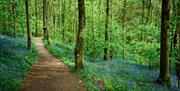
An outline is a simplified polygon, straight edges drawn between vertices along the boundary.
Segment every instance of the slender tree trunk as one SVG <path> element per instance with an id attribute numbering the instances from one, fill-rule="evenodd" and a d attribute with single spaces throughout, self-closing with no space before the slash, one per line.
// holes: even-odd
<path id="1" fill-rule="evenodd" d="M 147 11 L 146 24 L 149 22 L 152 22 L 150 20 L 152 9 L 152 1 L 151 0 L 147 0 L 147 6 L 146 4 L 147 8 Z"/>
<path id="2" fill-rule="evenodd" d="M 58 18 L 58 22 L 57 20 L 58 24 L 57 22 L 58 32 L 58 36 L 59 38 L 61 34 L 60 29 L 61 31 L 61 2 L 62 1 L 58 0 L 58 7 L 60 7 L 59 11 L 58 15 L 59 13 Z"/>
<path id="3" fill-rule="evenodd" d="M 85 5 L 84 0 L 78 0 L 78 8 L 79 12 L 78 10 L 79 14 L 79 22 L 78 31 L 76 44 L 75 51 L 75 69 L 83 69 L 84 68 L 83 63 L 84 58 L 83 57 L 83 49 L 84 35 L 85 21 Z"/>
<path id="4" fill-rule="evenodd" d="M 65 20 L 66 8 L 66 0 L 63 0 L 62 3 L 62 36 L 63 42 L 65 39 Z"/>
<path id="5" fill-rule="evenodd" d="M 58 15 L 57 23 L 56 27 L 58 28 L 57 31 L 58 32 L 57 35 L 59 38 L 60 31 L 60 27 L 61 29 L 60 24 L 60 17 Z"/>
<path id="6" fill-rule="evenodd" d="M 54 34 L 54 38 L 55 38 L 56 32 L 56 17 L 57 16 L 53 15 L 53 19 L 54 31 L 53 30 Z"/>
<path id="7" fill-rule="evenodd" d="M 144 19 L 145 13 L 144 15 L 145 7 L 145 0 L 142 0 L 142 14 L 141 18 L 142 16 L 141 20 L 143 27 L 144 25 Z M 140 35 L 141 38 L 141 42 L 143 39 L 143 30 L 145 29 L 141 30 L 141 37 Z"/>
<path id="8" fill-rule="evenodd" d="M 122 51 L 123 57 L 123 61 L 125 58 L 125 28 L 126 14 L 126 6 L 127 2 L 128 1 L 124 0 L 123 11 L 122 10 L 123 14 L 122 24 L 123 32 L 123 53 Z"/>
<path id="9" fill-rule="evenodd" d="M 30 51 L 31 47 L 31 36 L 30 27 L 29 14 L 29 0 L 25 0 L 26 13 L 26 17 L 27 31 L 27 37 L 28 41 L 27 42 L 27 46 Z"/>
<path id="10" fill-rule="evenodd" d="M 68 26 L 68 31 L 71 32 L 72 32 L 72 28 L 73 30 L 72 25 L 73 27 L 72 21 L 73 17 L 72 19 L 73 15 L 72 17 L 73 14 L 72 13 L 71 6 L 72 8 L 72 0 L 69 0 L 69 4 L 68 11 L 69 12 L 68 16 L 72 16 L 71 18 L 69 18 L 69 22 L 67 26 Z M 71 36 L 69 36 L 68 39 L 69 42 L 72 42 L 73 41 Z"/>
<path id="11" fill-rule="evenodd" d="M 180 8 L 179 10 L 180 6 L 179 7 L 180 3 L 180 0 L 176 2 L 178 3 L 177 4 L 176 17 L 176 30 L 174 36 L 174 47 L 177 48 L 178 47 L 177 43 L 178 45 L 178 35 L 180 32 Z"/>
<path id="12" fill-rule="evenodd" d="M 49 5 L 48 0 L 43 0 L 43 18 L 44 32 L 44 38 L 48 41 L 48 45 L 50 45 L 50 38 L 48 28 L 48 15 L 49 9 L 48 11 L 49 6 L 48 8 Z"/>
<path id="13" fill-rule="evenodd" d="M 92 53 L 93 57 L 93 60 L 95 60 L 95 37 L 94 24 L 94 0 L 91 0 L 91 6 L 92 4 L 91 9 L 92 13 L 91 11 L 92 20 L 91 21 L 92 31 L 93 37 L 92 35 L 93 43 L 92 47 L 93 51 Z"/>
<path id="14" fill-rule="evenodd" d="M 110 32 L 110 59 L 113 59 L 114 53 L 114 49 L 112 44 L 113 42 L 113 33 L 112 29 L 113 19 L 113 1 L 111 0 L 110 5 L 111 5 L 111 9 L 110 22 L 111 20 L 110 29 L 111 27 Z"/>
<path id="15" fill-rule="evenodd" d="M 46 27 L 46 0 L 43 0 L 43 24 L 44 36 L 45 40 L 47 38 Z"/>
<path id="16" fill-rule="evenodd" d="M 105 32 L 104 36 L 105 34 L 104 38 L 105 36 L 105 41 L 104 54 L 104 60 L 107 61 L 108 59 L 108 32 L 109 18 L 109 0 L 106 0 L 106 17 L 105 28 Z"/>
<path id="17" fill-rule="evenodd" d="M 176 56 L 177 61 L 176 65 L 176 69 L 178 80 L 178 87 L 180 87 L 180 0 L 178 0 L 177 3 L 177 14 L 176 18 L 177 16 L 176 21 L 177 19 L 176 26 L 176 32 L 174 38 L 174 46 L 177 50 L 178 48 L 177 53 L 177 58 Z M 179 43 L 179 49 L 178 47 L 177 43 L 178 45 L 178 41 Z M 179 42 L 178 40 L 178 34 L 179 35 Z"/>
<path id="18" fill-rule="evenodd" d="M 99 0 L 98 10 L 99 14 L 98 17 L 99 15 L 99 21 L 98 24 L 99 22 L 98 28 L 99 32 L 101 29 L 101 24 L 100 26 L 101 22 L 101 0 Z M 99 38 L 100 40 L 101 38 L 101 33 L 98 34 Z M 99 47 L 100 49 L 100 46 Z"/>
<path id="19" fill-rule="evenodd" d="M 169 18 L 169 11 L 170 13 L 169 6 L 169 0 L 162 0 L 162 7 L 161 22 L 161 36 L 160 51 L 160 72 L 159 79 L 156 81 L 160 84 L 162 84 L 170 86 L 170 82 L 169 67 L 168 52 L 168 36 L 169 22 L 168 24 Z"/>
<path id="20" fill-rule="evenodd" d="M 169 57 L 171 58 L 172 57 L 173 53 L 173 47 L 174 49 L 176 44 L 176 43 L 173 42 L 177 41 L 173 38 L 175 38 L 174 33 L 174 31 L 171 30 L 174 30 L 175 30 L 176 26 L 174 23 L 173 23 L 171 27 L 173 27 L 171 29 L 170 35 L 171 33 L 172 38 L 170 40 L 170 48 Z M 175 23 L 176 19 L 176 0 L 172 0 L 171 3 L 172 1 L 172 7 L 173 5 L 172 10 L 172 21 L 174 21 Z M 173 60 L 169 59 L 169 63 L 170 71 L 172 67 L 171 68 L 172 62 L 172 61 Z M 175 33 L 176 35 L 176 30 L 175 32 Z M 173 43 L 174 44 L 174 48 L 173 45 Z"/>
<path id="21" fill-rule="evenodd" d="M 73 19 L 75 20 L 74 23 L 75 21 L 74 28 L 74 33 L 75 36 L 76 34 L 78 30 L 78 19 L 77 18 Z M 79 11 L 77 14 L 78 6 L 76 9 L 76 12 L 74 12 L 75 17 L 79 17 L 78 16 Z M 74 45 L 76 46 L 76 36 L 75 37 L 74 35 Z"/>
<path id="22" fill-rule="evenodd" d="M 17 4 L 15 0 L 13 0 L 13 6 L 12 4 L 13 8 L 12 6 L 13 14 L 13 23 L 14 33 L 17 32 L 16 29 L 16 4 Z"/>
<path id="23" fill-rule="evenodd" d="M 37 38 L 38 34 L 38 23 L 37 19 L 38 19 L 37 6 L 37 0 L 35 0 L 35 14 L 36 18 L 35 27 L 35 35 Z"/>
<path id="24" fill-rule="evenodd" d="M 47 12 L 46 10 L 46 25 L 47 37 L 48 45 L 50 45 L 50 40 L 49 27 L 49 21 L 48 23 L 49 19 L 48 20 L 49 12 L 49 1 L 47 1 L 46 8 Z"/>

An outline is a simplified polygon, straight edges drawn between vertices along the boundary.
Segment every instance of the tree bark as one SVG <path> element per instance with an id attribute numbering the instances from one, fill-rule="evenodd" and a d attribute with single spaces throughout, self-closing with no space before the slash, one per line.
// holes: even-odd
<path id="1" fill-rule="evenodd" d="M 13 8 L 12 6 L 13 14 L 13 23 L 14 33 L 17 32 L 16 29 L 16 21 L 17 23 L 16 18 L 16 6 L 17 2 L 14 0 L 13 1 L 13 6 L 12 4 Z"/>
<path id="2" fill-rule="evenodd" d="M 107 61 L 108 59 L 108 32 L 109 18 L 109 0 L 106 0 L 106 16 L 105 29 L 105 35 L 104 33 L 105 40 L 104 53 L 104 60 Z"/>
<path id="3" fill-rule="evenodd" d="M 161 36 L 160 51 L 160 73 L 159 77 L 157 81 L 159 84 L 163 84 L 169 86 L 170 86 L 170 82 L 169 67 L 168 52 L 168 37 L 169 21 L 169 11 L 170 13 L 169 6 L 169 0 L 162 0 L 162 6 L 161 21 Z"/>
<path id="4" fill-rule="evenodd" d="M 49 5 L 48 0 L 43 0 L 43 19 L 44 33 L 44 38 L 48 41 L 48 45 L 50 45 L 50 38 L 48 28 L 48 17 L 49 9 L 48 11 L 49 6 L 48 8 Z"/>
<path id="5" fill-rule="evenodd" d="M 91 6 L 92 4 L 91 9 L 91 18 L 92 16 L 91 21 L 92 32 L 93 36 L 92 35 L 93 42 L 92 47 L 93 51 L 92 52 L 93 60 L 95 60 L 95 36 L 94 23 L 94 0 L 91 0 Z"/>
<path id="6" fill-rule="evenodd" d="M 123 61 L 125 58 L 125 28 L 126 14 L 126 6 L 127 2 L 128 1 L 124 0 L 123 11 L 122 9 L 123 15 L 122 23 L 123 33 L 123 51 L 122 53 L 123 57 Z"/>
<path id="7" fill-rule="evenodd" d="M 152 14 L 151 16 L 152 12 L 152 1 L 151 0 L 147 0 L 147 6 L 146 4 L 147 8 L 147 11 L 146 24 L 149 22 L 151 22 L 151 18 Z"/>
<path id="8" fill-rule="evenodd" d="M 110 5 L 111 5 L 111 9 L 110 20 L 111 24 L 110 25 L 111 30 L 110 28 L 110 58 L 112 61 L 114 54 L 114 48 L 112 44 L 113 42 L 113 36 L 114 38 L 112 29 L 113 19 L 113 1 L 111 0 Z"/>
<path id="9" fill-rule="evenodd" d="M 47 36 L 46 29 L 46 17 L 45 19 L 46 15 L 45 16 L 46 12 L 46 0 L 43 0 L 43 24 L 44 36 L 45 40 Z"/>
<path id="10" fill-rule="evenodd" d="M 178 0 L 177 3 L 177 11 L 176 18 L 177 16 L 176 21 L 177 21 L 176 24 L 176 30 L 174 38 L 174 46 L 177 50 L 178 48 L 177 53 L 176 61 L 177 59 L 176 66 L 176 71 L 178 79 L 178 87 L 180 87 L 180 0 Z M 178 43 L 178 41 L 179 43 L 179 49 L 177 45 Z M 178 34 L 179 35 L 179 42 L 178 40 Z"/>
<path id="11" fill-rule="evenodd" d="M 31 36 L 30 27 L 29 14 L 29 0 L 25 0 L 26 13 L 26 17 L 27 31 L 27 40 L 28 38 L 27 42 L 27 46 L 29 50 L 30 50 L 32 46 L 31 45 Z"/>
<path id="12" fill-rule="evenodd" d="M 144 19 L 145 13 L 144 15 L 145 7 L 145 0 L 142 0 L 142 13 L 141 20 L 143 27 L 144 25 Z M 140 37 L 142 38 L 140 38 L 142 42 L 143 38 L 143 30 L 145 29 L 141 30 L 141 36 Z"/>
<path id="13" fill-rule="evenodd" d="M 55 38 L 56 32 L 56 17 L 57 16 L 53 15 L 53 19 L 54 31 L 53 30 L 54 34 L 54 38 Z"/>
<path id="14" fill-rule="evenodd" d="M 98 7 L 98 13 L 99 11 L 98 16 L 99 20 L 98 18 L 99 23 L 98 21 L 99 24 L 98 25 L 98 30 L 101 30 L 101 24 L 100 26 L 101 22 L 101 5 L 102 1 L 100 0 L 99 0 Z M 101 39 L 101 33 L 98 34 L 99 39 Z M 99 48 L 101 47 L 99 46 L 98 46 Z"/>
<path id="15" fill-rule="evenodd" d="M 65 39 L 65 20 L 66 8 L 66 0 L 63 0 L 62 3 L 62 36 L 63 42 Z"/>
<path id="16" fill-rule="evenodd" d="M 83 69 L 84 68 L 83 63 L 83 58 L 84 60 L 83 55 L 83 48 L 84 36 L 83 32 L 84 34 L 85 22 L 85 5 L 84 0 L 78 0 L 78 4 L 79 16 L 79 20 L 78 31 L 76 44 L 75 51 L 75 69 Z"/>
<path id="17" fill-rule="evenodd" d="M 38 19 L 37 6 L 37 0 L 35 0 L 35 15 L 36 19 L 35 26 L 35 35 L 37 38 L 38 34 L 38 24 L 37 17 Z"/>

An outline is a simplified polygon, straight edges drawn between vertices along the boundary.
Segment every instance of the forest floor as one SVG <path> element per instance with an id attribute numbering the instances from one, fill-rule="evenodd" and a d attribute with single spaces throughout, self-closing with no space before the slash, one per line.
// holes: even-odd
<path id="1" fill-rule="evenodd" d="M 93 62 L 89 59 L 93 57 L 85 55 L 84 67 L 86 67 L 82 70 L 77 70 L 79 71 L 74 70 L 77 75 L 79 75 L 85 81 L 88 91 L 180 91 L 177 87 L 177 79 L 173 70 L 171 70 L 171 87 L 168 87 L 156 84 L 155 82 L 159 75 L 159 69 L 160 68 L 152 66 L 150 69 L 148 65 L 142 64 L 137 63 L 132 60 L 122 60 L 119 58 L 115 58 L 106 62 L 101 59 L 103 58 L 98 58 Z M 67 44 L 55 40 L 51 42 L 51 46 L 47 46 L 47 41 L 44 41 L 46 47 L 49 51 L 51 53 L 58 58 L 59 58 L 72 69 L 74 68 L 74 54 L 72 44 Z"/>
<path id="2" fill-rule="evenodd" d="M 40 56 L 39 61 L 34 65 L 32 67 L 26 76 L 25 76 L 23 84 L 22 91 L 86 91 L 87 89 L 85 85 L 80 78 L 79 78 L 73 73 L 69 70 L 68 66 L 67 66 L 63 63 L 58 60 L 60 59 L 58 59 L 49 53 L 44 47 L 44 46 L 43 42 L 41 38 L 35 38 L 35 43 Z"/>

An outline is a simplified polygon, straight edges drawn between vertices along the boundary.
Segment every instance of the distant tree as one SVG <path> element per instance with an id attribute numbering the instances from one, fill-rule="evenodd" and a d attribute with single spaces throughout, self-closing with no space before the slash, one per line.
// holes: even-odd
<path id="1" fill-rule="evenodd" d="M 152 0 L 147 0 L 147 6 L 146 4 L 147 8 L 147 12 L 146 23 L 151 22 L 152 18 Z"/>
<path id="2" fill-rule="evenodd" d="M 48 7 L 49 5 L 48 0 L 43 0 L 43 24 L 44 28 L 43 26 L 44 30 L 44 38 L 47 39 L 48 43 L 49 46 L 50 44 L 50 38 L 48 28 L 48 11 L 49 13 Z"/>
<path id="3" fill-rule="evenodd" d="M 83 55 L 83 49 L 84 35 L 85 21 L 85 5 L 84 0 L 78 0 L 78 8 L 79 12 L 78 10 L 79 14 L 79 22 L 78 29 L 77 38 L 75 50 L 75 69 L 83 69 L 84 68 L 83 63 L 83 58 L 84 60 Z"/>
<path id="4" fill-rule="evenodd" d="M 180 1 L 177 1 L 177 8 L 176 12 L 177 10 L 176 17 L 177 17 L 176 20 L 176 30 L 174 36 L 174 47 L 177 47 L 178 45 L 177 46 L 178 42 L 178 35 L 180 31 L 180 9 L 178 8 L 180 8 L 179 4 L 180 6 Z"/>
<path id="5" fill-rule="evenodd" d="M 35 0 L 35 16 L 36 18 L 35 22 L 36 20 L 35 25 L 35 35 L 37 38 L 38 34 L 38 21 L 37 23 L 38 19 L 37 17 L 38 17 L 37 4 L 37 0 Z"/>
<path id="6" fill-rule="evenodd" d="M 110 5 L 111 10 L 110 17 L 110 23 L 111 21 L 110 26 L 110 59 L 113 59 L 115 49 L 114 51 L 114 49 L 112 44 L 113 42 L 113 37 L 114 37 L 112 28 L 113 26 L 112 27 L 113 21 L 113 1 L 111 0 Z"/>
<path id="7" fill-rule="evenodd" d="M 13 14 L 13 23 L 14 33 L 17 32 L 16 29 L 16 21 L 17 23 L 16 19 L 17 15 L 16 17 L 17 10 L 16 9 L 17 4 L 16 0 L 13 0 L 12 8 Z"/>
<path id="8" fill-rule="evenodd" d="M 27 35 L 28 39 L 27 37 L 28 41 L 27 40 L 28 44 L 28 46 L 27 44 L 29 51 L 31 48 L 31 34 L 30 27 L 29 14 L 29 0 L 25 0 L 26 13 L 26 17 L 27 31 Z"/>
<path id="9" fill-rule="evenodd" d="M 141 21 L 142 25 L 144 25 L 144 21 L 145 11 L 145 0 L 141 0 L 142 2 L 142 10 Z M 141 38 L 139 39 L 143 40 L 143 31 L 141 29 L 141 37 L 140 35 Z"/>
<path id="10" fill-rule="evenodd" d="M 123 0 L 123 5 L 122 14 L 123 12 L 122 22 L 123 36 L 123 43 L 124 41 L 123 46 L 123 51 L 122 54 L 124 60 L 125 58 L 125 48 L 124 50 L 125 46 L 125 29 L 126 15 L 126 10 L 127 4 L 127 0 Z"/>
<path id="11" fill-rule="evenodd" d="M 176 31 L 174 37 L 174 47 L 179 50 L 177 50 L 177 54 L 176 61 L 177 59 L 176 66 L 176 71 L 178 79 L 178 87 L 180 87 L 180 0 L 177 0 L 177 14 L 176 18 L 177 16 L 176 21 Z M 178 43 L 178 41 L 179 43 L 179 49 L 177 45 Z M 178 34 L 179 35 L 179 42 L 178 40 Z"/>
<path id="12" fill-rule="evenodd" d="M 106 0 L 106 16 L 105 29 L 104 37 L 105 39 L 104 54 L 104 60 L 107 61 L 108 59 L 108 32 L 109 18 L 109 0 Z"/>
<path id="13" fill-rule="evenodd" d="M 66 16 L 65 18 L 66 10 L 66 0 L 62 0 L 62 16 L 61 14 L 62 20 L 62 36 L 63 42 L 65 39 L 65 22 Z"/>
<path id="14" fill-rule="evenodd" d="M 162 0 L 162 6 L 161 21 L 161 34 L 160 49 L 160 74 L 158 80 L 156 81 L 160 84 L 168 85 L 168 87 L 171 83 L 170 82 L 169 67 L 168 52 L 168 37 L 169 21 L 169 12 L 170 12 L 169 8 L 170 4 L 169 6 L 170 3 L 169 0 Z"/>
<path id="15" fill-rule="evenodd" d="M 43 0 L 43 27 L 44 33 L 44 37 L 45 39 L 47 35 L 45 34 L 47 34 L 46 31 L 46 21 L 45 16 L 46 18 L 45 14 L 46 10 L 46 0 Z"/>
<path id="16" fill-rule="evenodd" d="M 92 15 L 91 21 L 92 35 L 93 42 L 92 46 L 93 52 L 92 51 L 93 59 L 94 61 L 95 59 L 95 35 L 94 22 L 94 0 L 91 0 L 91 6 L 92 4 L 91 9 L 91 17 Z"/>

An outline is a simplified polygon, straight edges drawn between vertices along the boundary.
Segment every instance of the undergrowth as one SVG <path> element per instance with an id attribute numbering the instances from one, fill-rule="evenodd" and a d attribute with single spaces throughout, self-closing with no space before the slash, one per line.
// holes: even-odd
<path id="1" fill-rule="evenodd" d="M 87 86 L 88 90 L 89 91 L 176 91 L 180 90 L 175 87 L 176 83 L 176 79 L 172 73 L 172 77 L 173 75 L 172 83 L 173 83 L 171 88 L 166 87 L 155 84 L 155 81 L 158 76 L 159 72 L 159 70 L 157 69 L 149 69 L 148 65 L 137 64 L 135 63 L 130 63 L 130 62 L 117 59 L 114 59 L 110 61 L 106 62 L 102 61 L 104 60 L 99 60 L 99 59 L 93 62 L 90 61 L 86 59 L 86 61 L 84 63 L 84 69 L 82 70 L 75 70 L 73 69 L 75 64 L 74 63 L 74 48 L 68 44 L 60 43 L 62 42 L 52 41 L 52 42 L 51 46 L 47 46 L 47 42 L 45 41 L 44 40 L 47 49 L 55 56 L 57 57 L 66 64 L 78 75 L 83 79 Z"/>
<path id="2" fill-rule="evenodd" d="M 24 37 L 12 37 L 0 35 L 0 91 L 17 91 L 21 88 L 23 79 L 25 75 L 28 71 L 32 64 L 34 64 L 38 58 L 38 55 L 34 44 L 33 43 L 33 47 L 31 51 L 28 51 L 27 46 L 26 48 L 27 43 L 27 39 L 24 35 Z"/>

